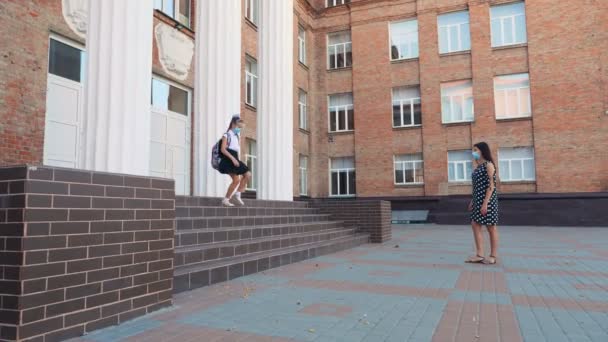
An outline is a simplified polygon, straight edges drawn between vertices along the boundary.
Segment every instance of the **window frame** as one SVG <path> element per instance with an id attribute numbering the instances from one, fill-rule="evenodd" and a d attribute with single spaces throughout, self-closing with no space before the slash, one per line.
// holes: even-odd
<path id="1" fill-rule="evenodd" d="M 464 160 L 450 161 L 450 152 L 456 153 L 461 152 L 467 152 L 470 150 L 456 150 L 452 151 L 448 151 L 447 157 L 448 167 L 447 172 L 448 170 L 448 183 L 456 184 L 461 183 L 472 183 L 472 174 L 467 172 L 467 165 L 470 164 L 471 166 L 471 171 L 474 171 L 472 158 L 469 160 Z M 464 172 L 464 178 L 457 178 L 457 166 L 462 164 Z M 454 165 L 454 177 L 453 181 L 449 176 L 449 172 L 450 164 Z"/>
<path id="2" fill-rule="evenodd" d="M 352 33 L 350 30 L 346 30 L 342 31 L 332 32 L 326 34 L 326 38 L 327 52 L 326 50 L 327 58 L 327 70 L 336 70 L 352 68 Z M 350 41 L 348 42 L 332 44 L 329 43 L 331 35 L 338 34 L 343 32 L 348 32 L 350 36 Z M 343 47 L 343 55 L 344 53 L 343 62 L 344 66 L 338 66 L 338 49 L 339 45 Z M 330 48 L 334 47 L 336 52 L 334 55 L 334 60 L 336 67 L 332 68 L 331 65 L 331 59 Z M 350 46 L 351 59 L 349 65 L 347 65 L 347 46 Z"/>
<path id="3" fill-rule="evenodd" d="M 298 60 L 301 64 L 306 65 L 307 61 L 306 50 L 306 30 L 303 26 L 299 24 L 298 27 Z M 302 33 L 303 35 L 300 34 Z"/>
<path id="4" fill-rule="evenodd" d="M 440 25 L 437 22 L 437 34 L 439 47 L 439 55 L 445 55 L 455 53 L 466 52 L 471 51 L 471 47 L 472 43 L 471 40 L 470 17 L 470 13 L 468 9 L 464 10 L 456 11 L 452 12 L 442 13 L 437 16 L 438 21 L 441 16 L 464 12 L 466 12 L 468 16 L 468 21 L 464 22 L 460 22 L 455 24 L 444 25 Z M 462 25 L 467 25 L 469 32 L 469 48 L 463 48 L 462 45 L 463 41 L 462 36 Z M 458 48 L 453 50 L 451 44 L 451 34 L 450 28 L 454 28 L 452 27 L 457 27 L 458 33 Z M 442 28 L 447 28 L 447 39 L 448 51 L 441 51 L 441 34 Z"/>
<path id="5" fill-rule="evenodd" d="M 171 15 L 163 10 L 165 6 L 164 5 L 165 0 L 154 0 L 156 1 L 160 1 L 161 3 L 161 9 L 155 7 L 153 8 L 161 12 L 167 16 L 172 18 L 177 22 L 182 25 L 190 29 L 192 28 L 192 0 L 185 0 L 188 1 L 188 12 L 189 14 L 188 19 L 188 23 L 186 24 L 179 20 L 180 10 L 180 0 L 173 0 L 173 15 Z"/>
<path id="6" fill-rule="evenodd" d="M 494 89 L 494 104 L 495 116 L 497 120 L 505 120 L 523 118 L 527 118 L 532 117 L 532 108 L 531 89 L 530 84 L 529 73 L 518 73 L 516 74 L 498 75 L 494 77 L 493 81 Z M 528 86 L 521 86 L 497 90 L 496 87 L 496 81 L 502 77 L 515 76 L 519 76 L 522 75 L 527 75 Z M 517 115 L 510 115 L 510 113 L 507 113 L 508 108 L 508 102 L 507 91 L 517 90 L 517 97 L 518 111 Z M 526 113 L 520 113 L 521 105 L 521 91 L 527 90 L 527 98 L 528 100 L 527 107 L 530 111 Z M 504 92 L 504 111 L 506 114 L 503 116 L 498 117 L 498 93 Z"/>
<path id="7" fill-rule="evenodd" d="M 253 108 L 257 108 L 258 92 L 258 81 L 259 77 L 258 74 L 257 69 L 258 64 L 256 59 L 246 54 L 245 80 L 245 103 L 249 106 Z M 247 70 L 247 65 L 248 61 L 251 64 L 255 64 L 256 70 L 255 74 Z M 252 94 L 251 95 L 248 87 L 250 80 L 252 85 L 251 90 Z"/>
<path id="8" fill-rule="evenodd" d="M 398 156 L 417 155 L 422 155 L 422 153 L 417 153 L 413 154 L 393 155 L 393 178 L 395 186 L 404 185 L 424 185 L 424 180 L 421 182 L 413 181 L 415 182 L 407 182 L 405 176 L 405 164 L 412 164 L 413 170 L 414 180 L 417 180 L 416 173 L 416 164 L 421 164 L 420 167 L 423 171 L 422 177 L 424 178 L 424 157 L 418 160 L 404 161 L 398 161 L 396 160 Z M 403 169 L 398 171 L 403 171 L 403 182 L 399 183 L 396 178 L 397 168 L 398 163 L 402 165 Z"/>
<path id="9" fill-rule="evenodd" d="M 401 87 L 396 87 L 391 89 L 391 120 L 393 128 L 397 128 L 422 127 L 422 109 L 421 96 L 417 97 L 410 98 L 402 100 L 395 100 L 394 90 Z M 396 101 L 399 101 L 400 109 L 400 117 L 401 125 L 395 127 L 394 118 L 394 106 Z M 404 125 L 404 106 L 409 100 L 410 112 L 410 116 L 412 124 L 408 125 Z M 415 117 L 414 110 L 415 100 L 418 100 L 420 103 L 420 111 L 421 113 L 420 118 L 421 122 L 418 124 L 415 123 Z M 416 87 L 405 87 L 408 88 L 418 88 L 418 92 L 420 93 L 420 87 L 418 86 Z"/>
<path id="10" fill-rule="evenodd" d="M 308 196 L 308 156 L 301 154 L 299 156 L 299 166 L 300 186 L 300 190 L 299 192 L 300 196 Z M 302 166 L 302 160 L 304 160 L 306 165 Z"/>
<path id="11" fill-rule="evenodd" d="M 47 74 L 53 75 L 67 81 L 77 83 L 83 85 L 86 80 L 87 64 L 87 57 L 88 59 L 86 48 L 84 45 L 76 41 L 73 41 L 69 39 L 54 33 L 50 33 L 48 37 L 47 62 L 47 66 L 46 70 Z M 57 74 L 51 72 L 50 67 L 51 69 L 51 40 L 54 40 L 58 42 L 66 45 L 75 49 L 79 50 L 81 54 L 80 65 L 80 74 L 79 72 L 80 81 L 76 81 Z"/>
<path id="12" fill-rule="evenodd" d="M 354 97 L 352 97 L 352 93 L 341 93 L 337 94 L 332 94 L 327 96 L 328 110 L 328 133 L 341 133 L 354 132 L 355 128 L 354 127 L 354 117 L 355 113 L 354 108 Z M 331 96 L 346 95 L 351 94 L 352 99 L 351 104 L 348 105 L 330 106 Z M 336 108 L 336 130 L 334 131 L 331 130 L 332 108 Z M 340 131 L 339 126 L 339 116 L 342 112 L 345 116 L 344 121 L 345 125 L 345 129 Z M 348 114 L 349 109 L 352 109 L 353 113 L 353 129 L 349 129 L 349 125 Z"/>
<path id="13" fill-rule="evenodd" d="M 473 84 L 471 78 L 466 80 L 460 80 L 445 82 L 440 83 L 441 107 L 441 116 L 442 124 L 450 124 L 469 123 L 475 121 L 475 103 L 473 93 Z M 454 95 L 443 95 L 443 85 L 447 85 L 453 83 L 461 82 L 462 81 L 466 81 L 470 83 L 470 94 Z M 451 99 L 460 97 L 462 102 L 461 110 L 462 114 L 462 120 L 453 120 L 454 116 L 454 110 L 455 102 Z M 443 101 L 444 97 L 449 97 L 450 121 L 444 121 L 444 112 Z M 472 109 L 470 118 L 466 118 L 465 111 L 463 110 L 467 107 L 465 105 L 467 96 L 470 96 L 472 103 Z"/>
<path id="14" fill-rule="evenodd" d="M 528 146 L 522 146 L 518 147 L 499 148 L 498 153 L 498 160 L 499 168 L 501 163 L 508 162 L 509 166 L 509 178 L 504 177 L 502 172 L 502 168 L 500 168 L 500 177 L 501 183 L 507 183 L 530 182 L 536 182 L 536 166 L 535 151 L 534 147 Z M 518 149 L 530 149 L 532 153 L 532 157 L 508 158 L 501 158 L 500 149 L 504 150 L 507 149 L 511 150 Z M 519 161 L 521 164 L 521 169 L 522 179 L 514 179 L 511 177 L 513 168 L 512 163 Z M 534 165 L 534 173 L 533 178 L 525 178 L 525 170 L 524 166 L 526 161 L 532 161 Z"/>
<path id="15" fill-rule="evenodd" d="M 388 21 L 389 29 L 389 57 L 391 62 L 411 60 L 419 59 L 420 52 L 419 49 L 419 33 L 418 18 L 411 18 L 395 21 Z M 406 57 L 394 59 L 392 56 L 392 38 L 393 34 L 392 29 L 392 25 L 406 22 L 411 21 L 416 21 L 416 37 L 417 55 L 413 57 Z M 411 48 L 411 44 L 410 42 L 409 48 Z"/>
<path id="16" fill-rule="evenodd" d="M 152 73 L 151 82 L 151 97 L 150 108 L 154 110 L 161 111 L 166 111 L 170 113 L 183 116 L 190 117 L 192 116 L 192 111 L 193 89 L 184 86 L 171 80 L 154 73 Z M 173 111 L 168 108 L 166 109 L 155 107 L 153 103 L 153 92 L 152 85 L 154 80 L 162 82 L 179 89 L 185 91 L 187 94 L 187 114 L 185 114 Z"/>
<path id="17" fill-rule="evenodd" d="M 331 165 L 332 159 L 333 158 L 329 158 L 329 197 L 336 198 L 351 198 L 356 196 L 356 187 L 354 193 L 350 193 L 350 174 L 351 170 L 354 174 L 355 179 L 356 177 L 356 167 L 348 168 L 343 168 L 333 169 Z M 340 174 L 345 172 L 346 178 L 347 194 L 343 195 L 340 194 Z M 338 173 L 338 189 L 336 189 L 338 194 L 334 195 L 332 190 L 332 176 L 334 173 Z M 354 157 L 337 157 L 333 159 L 344 158 L 353 158 L 353 166 L 354 164 Z"/>
<path id="18" fill-rule="evenodd" d="M 525 2 L 523 1 L 516 2 L 496 5 L 490 7 L 490 22 L 491 44 L 491 48 L 498 48 L 516 45 L 525 44 L 528 42 L 527 31 L 526 15 Z M 519 14 L 509 15 L 505 15 L 494 17 L 492 15 L 492 8 L 506 6 L 514 5 L 520 3 L 524 5 L 524 9 L 523 13 Z M 516 34 L 516 17 L 524 16 L 524 41 L 517 41 Z M 494 45 L 494 40 L 492 36 L 493 31 L 492 29 L 494 21 L 499 21 L 500 25 L 501 43 L 497 45 Z M 509 43 L 505 43 L 505 26 L 504 24 L 507 19 L 511 19 L 512 27 L 512 34 L 514 41 Z"/>
<path id="19" fill-rule="evenodd" d="M 298 88 L 298 106 L 299 124 L 299 128 L 306 131 L 308 130 L 307 104 L 307 96 L 308 96 L 307 92 L 300 88 Z M 304 102 L 301 102 L 301 96 L 299 95 L 304 95 Z"/>
<path id="20" fill-rule="evenodd" d="M 246 164 L 249 168 L 251 173 L 251 180 L 247 183 L 246 190 L 251 191 L 257 191 L 257 177 L 256 179 L 257 173 L 257 141 L 252 139 L 247 139 L 247 152 L 245 155 Z M 251 143 L 255 144 L 256 154 L 252 154 Z"/>
<path id="21" fill-rule="evenodd" d="M 259 1 L 257 0 L 245 0 L 245 4 L 244 8 L 245 12 L 245 19 L 255 26 L 257 27 L 259 18 Z M 251 18 L 249 15 L 249 9 L 252 9 L 251 14 Z"/>
<path id="22" fill-rule="evenodd" d="M 326 8 L 331 8 L 341 6 L 350 3 L 350 0 L 327 0 L 325 2 Z M 333 5 L 329 6 L 330 1 L 334 4 Z"/>

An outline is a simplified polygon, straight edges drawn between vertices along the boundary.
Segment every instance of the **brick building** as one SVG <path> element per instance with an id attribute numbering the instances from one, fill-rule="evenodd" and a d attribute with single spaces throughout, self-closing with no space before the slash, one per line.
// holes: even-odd
<path id="1" fill-rule="evenodd" d="M 397 202 L 469 194 L 471 163 L 468 151 L 475 142 L 488 141 L 498 161 L 501 194 L 563 194 L 600 193 L 608 191 L 608 104 L 606 40 L 606 4 L 591 0 L 584 6 L 575 6 L 569 1 L 501 1 L 443 0 L 430 1 L 398 0 L 389 1 L 299 0 L 293 3 L 293 136 L 292 197 L 382 197 Z M 2 46 L 6 46 L 0 60 L 0 105 L 0 165 L 27 163 L 87 168 L 82 129 L 85 70 L 86 1 L 2 2 Z M 197 117 L 202 110 L 196 102 L 196 62 L 206 64 L 195 48 L 196 2 L 192 1 L 156 1 L 153 26 L 152 95 L 150 157 L 140 173 L 176 179 L 177 194 L 205 194 L 196 175 L 209 173 L 197 147 Z M 267 91 L 261 90 L 260 39 L 259 24 L 262 14 L 257 0 L 242 0 L 240 23 L 240 92 L 239 109 L 248 124 L 242 140 L 243 157 L 256 173 L 249 190 L 257 191 L 262 171 L 258 134 L 259 102 Z M 72 105 L 71 119 L 62 112 L 68 102 Z M 208 139 L 215 140 L 222 130 L 216 129 Z M 59 142 L 52 136 L 74 135 Z"/>

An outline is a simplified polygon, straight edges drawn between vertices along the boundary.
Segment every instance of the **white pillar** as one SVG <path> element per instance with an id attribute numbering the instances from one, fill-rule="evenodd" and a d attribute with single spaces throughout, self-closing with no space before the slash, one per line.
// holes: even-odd
<path id="1" fill-rule="evenodd" d="M 293 42 L 293 0 L 260 0 L 260 37 L 258 46 L 259 68 L 259 87 L 260 94 L 257 115 L 258 177 L 259 183 L 257 191 L 257 199 L 293 201 L 293 195 L 293 53 L 294 49 Z"/>
<path id="2" fill-rule="evenodd" d="M 89 0 L 89 19 L 87 35 L 87 71 L 85 85 L 85 135 L 84 140 L 85 168 L 100 171 L 147 175 L 149 170 L 151 74 L 152 68 L 153 0 Z"/>
<path id="3" fill-rule="evenodd" d="M 213 197 L 224 197 L 229 183 L 229 177 L 221 174 L 212 168 L 210 162 L 212 148 L 226 130 L 233 114 L 240 113 L 241 97 L 241 23 L 243 14 L 241 10 L 241 0 L 202 0 L 197 3 L 196 32 L 196 72 L 194 91 L 195 97 L 194 170 L 194 185 L 195 195 Z"/>

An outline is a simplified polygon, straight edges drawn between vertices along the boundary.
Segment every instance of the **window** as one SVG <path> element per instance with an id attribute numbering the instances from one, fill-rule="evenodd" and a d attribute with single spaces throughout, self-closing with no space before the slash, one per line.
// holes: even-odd
<path id="1" fill-rule="evenodd" d="M 352 93 L 345 94 L 329 95 L 329 122 L 330 132 L 335 132 L 350 131 L 354 130 L 354 110 Z"/>
<path id="2" fill-rule="evenodd" d="M 49 53 L 49 67 L 48 72 L 54 75 L 68 79 L 76 82 L 80 82 L 84 81 L 84 73 L 86 68 L 84 67 L 85 53 L 80 49 L 51 38 L 50 40 Z"/>
<path id="3" fill-rule="evenodd" d="M 254 191 L 257 189 L 257 181 L 256 177 L 257 173 L 257 145 L 256 141 L 251 139 L 247 139 L 248 145 L 248 149 L 246 155 L 245 154 L 246 159 L 246 163 L 252 175 L 250 182 L 248 184 L 246 189 Z"/>
<path id="4" fill-rule="evenodd" d="M 471 80 L 464 80 L 441 84 L 442 108 L 442 123 L 452 123 L 473 121 L 474 117 L 474 108 L 472 90 L 472 84 Z"/>
<path id="5" fill-rule="evenodd" d="M 166 110 L 183 115 L 188 116 L 189 102 L 189 92 L 153 77 L 152 82 L 152 106 L 157 109 L 162 110 Z"/>
<path id="6" fill-rule="evenodd" d="M 253 107 L 257 107 L 257 85 L 258 81 L 257 66 L 257 61 L 251 57 L 247 56 L 246 61 L 246 73 L 245 71 L 246 77 L 246 104 L 247 104 Z"/>
<path id="7" fill-rule="evenodd" d="M 419 56 L 418 43 L 418 24 L 416 19 L 394 23 L 390 23 L 391 56 L 391 60 L 399 60 L 412 58 L 416 58 Z"/>
<path id="8" fill-rule="evenodd" d="M 306 130 L 308 129 L 307 122 L 307 93 L 304 91 L 300 89 L 299 92 L 298 104 L 299 112 L 299 125 L 300 129 Z"/>
<path id="9" fill-rule="evenodd" d="M 256 25 L 258 24 L 258 11 L 259 9 L 258 4 L 258 0 L 245 0 L 245 17 L 252 23 Z"/>
<path id="10" fill-rule="evenodd" d="M 302 64 L 306 64 L 306 30 L 301 26 L 299 26 L 298 35 L 298 56 L 299 60 Z"/>
<path id="11" fill-rule="evenodd" d="M 406 155 L 394 156 L 395 184 L 423 184 L 424 180 L 423 159 L 421 154 L 410 154 Z"/>
<path id="12" fill-rule="evenodd" d="M 326 8 L 333 7 L 350 3 L 350 0 L 326 0 Z"/>
<path id="13" fill-rule="evenodd" d="M 328 35 L 328 65 L 329 69 L 336 69 L 350 67 L 352 64 L 352 48 L 351 35 L 350 31 L 345 32 L 333 33 Z"/>
<path id="14" fill-rule="evenodd" d="M 350 156 L 345 158 L 332 158 L 330 162 L 330 185 L 331 187 L 330 192 L 331 196 L 337 197 L 354 196 L 356 192 L 355 185 L 355 170 L 354 159 Z"/>
<path id="15" fill-rule="evenodd" d="M 154 0 L 154 8 L 159 10 L 178 21 L 178 22 L 187 27 L 190 27 L 190 0 Z"/>
<path id="16" fill-rule="evenodd" d="M 307 171 L 308 157 L 300 154 L 299 159 L 300 183 L 300 195 L 304 195 L 305 197 L 308 193 L 307 191 L 308 183 L 308 176 Z"/>
<path id="17" fill-rule="evenodd" d="M 535 168 L 534 151 L 532 147 L 519 147 L 517 148 L 500 148 L 498 152 L 500 179 L 505 182 L 514 181 L 535 181 Z"/>
<path id="18" fill-rule="evenodd" d="M 461 151 L 448 151 L 448 176 L 449 182 L 470 182 L 473 169 L 472 168 L 472 158 L 471 151 L 467 150 Z"/>
<path id="19" fill-rule="evenodd" d="M 393 108 L 393 127 L 408 127 L 421 125 L 421 105 L 420 92 L 418 87 L 402 87 L 398 88 L 394 88 L 392 92 L 393 100 L 392 104 Z"/>
<path id="20" fill-rule="evenodd" d="M 523 117 L 527 117 L 531 116 L 531 105 L 530 92 L 529 75 L 527 74 L 518 74 L 502 76 L 499 76 L 494 79 L 495 105 L 496 119 L 503 119 Z"/>
<path id="21" fill-rule="evenodd" d="M 470 42 L 469 19 L 469 15 L 468 11 L 461 11 L 438 16 L 439 38 L 440 52 L 441 54 L 470 50 L 471 42 Z"/>
<path id="22" fill-rule="evenodd" d="M 525 6 L 524 2 L 517 2 L 517 3 L 495 6 L 491 7 L 490 11 L 491 19 L 491 25 L 492 47 L 497 47 L 518 44 L 522 44 L 527 42 L 526 22 L 525 11 Z"/>

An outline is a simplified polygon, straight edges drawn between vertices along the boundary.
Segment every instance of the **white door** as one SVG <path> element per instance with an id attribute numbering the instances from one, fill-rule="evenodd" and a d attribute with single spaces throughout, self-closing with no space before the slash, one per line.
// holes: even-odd
<path id="1" fill-rule="evenodd" d="M 151 113 L 151 124 L 150 175 L 165 178 L 171 178 L 175 180 L 175 190 L 177 195 L 190 195 L 190 176 L 191 126 L 189 112 L 189 91 L 185 96 L 175 95 L 181 90 L 163 81 L 153 79 L 153 103 Z M 180 108 L 181 114 L 168 109 L 174 105 Z M 185 105 L 179 106 L 175 104 L 183 99 Z M 165 98 L 171 99 L 163 105 Z M 184 110 L 187 114 L 183 114 Z"/>
<path id="2" fill-rule="evenodd" d="M 84 61 L 84 54 L 82 49 L 58 40 L 51 37 L 49 56 L 49 70 L 47 84 L 45 127 L 43 161 L 44 165 L 76 168 L 80 167 L 80 151 L 83 105 L 84 96 L 83 91 L 82 69 Z"/>

